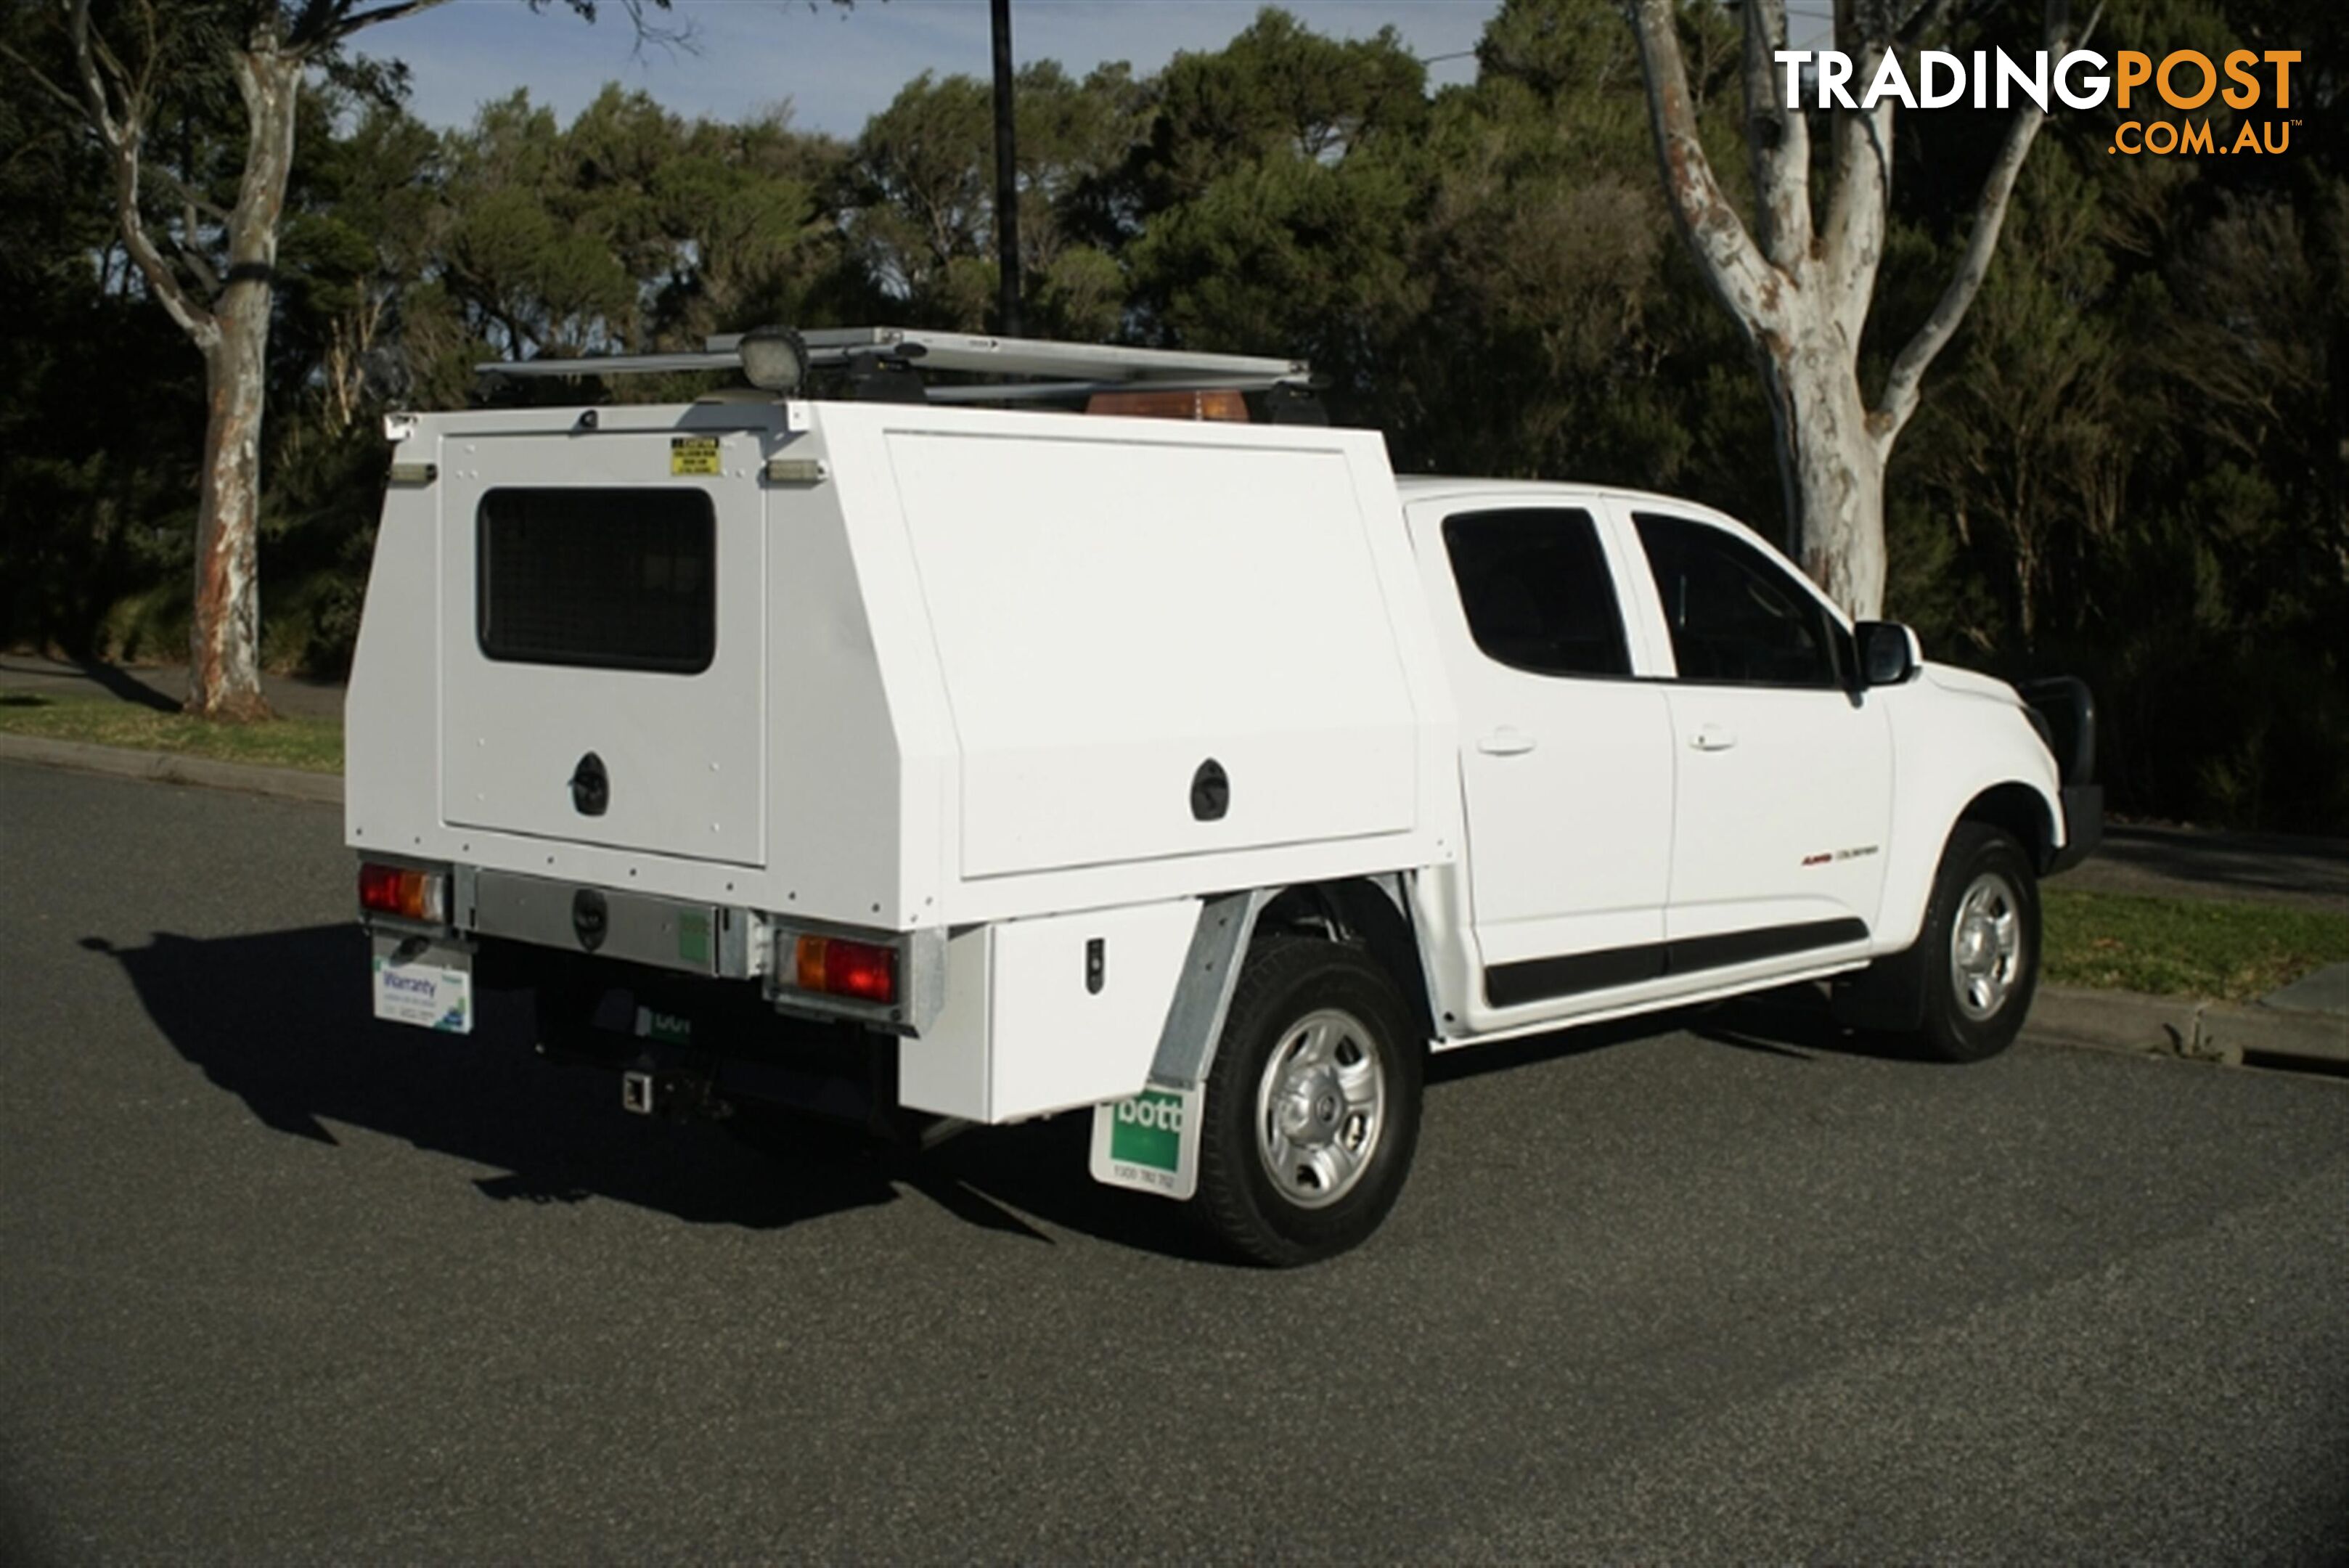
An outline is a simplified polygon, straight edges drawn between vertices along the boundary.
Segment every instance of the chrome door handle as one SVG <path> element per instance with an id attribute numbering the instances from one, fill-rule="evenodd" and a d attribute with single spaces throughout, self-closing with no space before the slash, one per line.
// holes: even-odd
<path id="1" fill-rule="evenodd" d="M 1738 738 L 1735 732 L 1722 725 L 1710 723 L 1700 727 L 1689 742 L 1693 749 L 1707 752 L 1725 751 L 1736 745 Z"/>
<path id="2" fill-rule="evenodd" d="M 1535 738 L 1506 726 L 1480 739 L 1477 743 L 1478 750 L 1486 754 L 1500 756 L 1518 755 L 1531 751 L 1536 745 Z"/>

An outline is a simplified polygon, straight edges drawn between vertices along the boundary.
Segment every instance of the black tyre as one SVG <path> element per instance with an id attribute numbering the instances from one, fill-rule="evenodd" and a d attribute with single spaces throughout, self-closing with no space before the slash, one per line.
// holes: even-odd
<path id="1" fill-rule="evenodd" d="M 1359 949 L 1315 940 L 1278 938 L 1259 943 L 1247 960 L 1234 994 L 1206 1088 L 1196 1205 L 1214 1232 L 1229 1249 L 1256 1262 L 1286 1267 L 1319 1261 L 1356 1247 L 1380 1226 L 1402 1190 L 1414 1151 L 1421 1109 L 1424 1049 L 1408 1007 L 1385 971 Z"/>
<path id="2" fill-rule="evenodd" d="M 1982 1061 L 2006 1049 L 2021 1029 L 2034 995 L 2041 962 L 2041 912 L 2034 868 L 2026 852 L 2009 834 L 1983 825 L 1961 822 L 1951 834 L 1937 873 L 1919 950 L 1923 1012 L 1920 1044 L 1928 1055 L 1951 1062 Z"/>

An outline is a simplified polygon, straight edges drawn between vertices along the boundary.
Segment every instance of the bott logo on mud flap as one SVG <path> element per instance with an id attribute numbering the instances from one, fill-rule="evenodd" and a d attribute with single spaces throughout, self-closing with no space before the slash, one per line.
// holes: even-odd
<path id="1" fill-rule="evenodd" d="M 1196 1130 L 1193 1124 L 1199 1112 L 1202 1092 L 1195 1088 L 1183 1092 L 1148 1088 L 1134 1096 L 1096 1106 L 1092 1166 L 1095 1179 L 1105 1183 L 1187 1199 L 1196 1186 Z"/>
<path id="2" fill-rule="evenodd" d="M 1114 1159 L 1172 1173 L 1178 1168 L 1184 1108 L 1179 1096 L 1161 1091 L 1149 1091 L 1113 1106 L 1110 1156 Z"/>

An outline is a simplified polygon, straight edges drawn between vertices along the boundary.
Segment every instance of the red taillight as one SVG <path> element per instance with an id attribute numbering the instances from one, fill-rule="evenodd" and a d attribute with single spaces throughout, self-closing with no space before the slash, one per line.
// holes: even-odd
<path id="1" fill-rule="evenodd" d="M 359 868 L 358 883 L 359 899 L 362 909 L 424 922 L 440 922 L 445 920 L 445 878 L 442 874 L 363 862 Z"/>
<path id="2" fill-rule="evenodd" d="M 794 978 L 799 990 L 884 1004 L 895 1002 L 897 956 L 895 947 L 804 933 L 796 939 Z"/>

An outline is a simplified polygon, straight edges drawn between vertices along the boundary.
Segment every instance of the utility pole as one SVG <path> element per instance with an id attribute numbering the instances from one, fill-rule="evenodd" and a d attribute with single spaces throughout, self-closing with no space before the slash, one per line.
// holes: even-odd
<path id="1" fill-rule="evenodd" d="M 1018 241 L 1018 199 L 1014 110 L 1014 80 L 1009 0 L 990 0 L 992 30 L 996 167 L 995 228 L 999 275 L 998 332 L 1009 337 L 1021 335 L 1019 250 Z"/>

